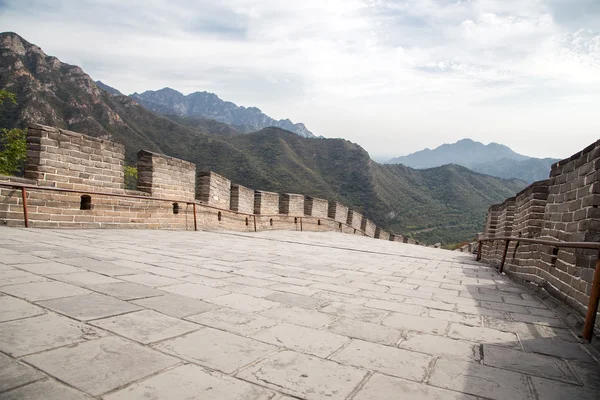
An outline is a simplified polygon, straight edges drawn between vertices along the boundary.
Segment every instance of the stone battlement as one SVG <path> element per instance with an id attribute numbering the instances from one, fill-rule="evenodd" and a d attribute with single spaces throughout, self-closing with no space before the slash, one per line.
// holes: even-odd
<path id="1" fill-rule="evenodd" d="M 508 236 L 572 242 L 600 242 L 600 140 L 570 157 L 552 165 L 549 180 L 536 182 L 501 204 L 490 207 L 487 217 L 484 236 L 488 238 Z M 551 246 L 521 243 L 511 243 L 507 255 L 504 271 L 527 281 L 535 282 L 579 312 L 585 314 L 591 291 L 593 274 L 598 252 L 591 250 L 562 248 L 558 250 Z M 494 265 L 499 264 L 504 250 L 504 242 L 488 242 L 483 245 L 481 261 Z"/>
<path id="2" fill-rule="evenodd" d="M 125 148 L 120 144 L 57 128 L 33 124 L 28 128 L 27 143 L 27 159 L 24 178 L 0 176 L 0 183 L 15 183 L 15 187 L 0 187 L 0 225 L 24 226 L 23 203 L 17 184 L 35 186 L 26 189 L 29 226 L 55 228 L 119 228 L 232 230 L 236 231 L 287 230 L 336 231 L 407 243 L 417 243 L 402 236 L 387 233 L 362 214 L 337 202 L 298 194 L 282 194 L 247 188 L 211 171 L 198 171 L 195 164 L 172 157 L 144 150 L 139 151 L 137 157 L 138 179 L 136 191 L 125 190 L 124 180 Z"/>

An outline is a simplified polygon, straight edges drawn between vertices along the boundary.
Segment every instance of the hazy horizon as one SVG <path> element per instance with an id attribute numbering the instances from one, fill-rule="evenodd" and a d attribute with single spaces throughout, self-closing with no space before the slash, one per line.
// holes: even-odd
<path id="1" fill-rule="evenodd" d="M 486 144 L 492 142 L 502 143 L 520 154 L 536 157 L 566 158 L 597 140 L 600 124 L 600 1 L 530 0 L 517 1 L 383 0 L 346 0 L 293 2 L 229 0 L 215 4 L 209 1 L 130 1 L 125 4 L 116 1 L 70 0 L 55 2 L 36 0 L 1 0 L 0 21 L 4 30 L 13 31 L 62 61 L 80 66 L 91 76 L 127 94 L 170 87 L 185 94 L 206 90 L 238 105 L 258 107 L 270 117 L 304 123 L 315 135 L 342 137 L 362 145 L 375 160 L 384 160 L 467 138 Z"/>

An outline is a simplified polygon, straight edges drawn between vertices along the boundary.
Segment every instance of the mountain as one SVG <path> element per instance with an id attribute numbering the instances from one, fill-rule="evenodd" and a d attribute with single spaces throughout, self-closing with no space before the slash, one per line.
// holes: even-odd
<path id="1" fill-rule="evenodd" d="M 123 94 L 118 90 L 106 84 L 99 80 L 95 82 L 97 86 L 101 89 L 106 91 L 110 94 L 117 96 L 122 96 Z"/>
<path id="2" fill-rule="evenodd" d="M 311 138 L 315 135 L 308 130 L 304 124 L 300 123 L 293 124 L 289 119 L 281 120 L 276 120 L 268 116 L 256 107 L 242 107 L 230 102 L 221 100 L 216 94 L 205 92 L 197 92 L 186 95 L 168 87 L 155 91 L 146 91 L 140 94 L 135 93 L 130 96 L 140 103 L 139 104 L 156 113 L 165 115 L 170 114 L 182 117 L 199 117 L 212 119 L 232 125 L 238 130 L 244 133 L 250 133 L 270 126 L 277 127 L 293 132 L 301 136 Z"/>
<path id="3" fill-rule="evenodd" d="M 402 164 L 414 168 L 421 169 L 430 168 L 453 163 L 466 167 L 477 172 L 503 178 L 516 178 L 530 183 L 539 180 L 548 179 L 551 165 L 560 160 L 548 158 L 541 159 L 529 157 L 516 153 L 508 147 L 497 143 L 491 143 L 487 145 L 468 139 L 464 139 L 452 144 L 444 144 L 432 150 L 427 149 L 404 156 L 391 159 L 387 164 Z"/>
<path id="4" fill-rule="evenodd" d="M 358 145 L 342 139 L 308 139 L 282 129 L 270 127 L 246 135 L 226 124 L 201 118 L 165 117 L 148 110 L 128 96 L 112 95 L 98 88 L 97 84 L 78 67 L 63 63 L 13 33 L 2 33 L 0 37 L 0 88 L 17 94 L 17 105 L 5 102 L 0 113 L 0 127 L 24 127 L 30 122 L 60 127 L 120 142 L 125 145 L 127 163 L 135 162 L 136 152 L 142 148 L 187 160 L 226 176 L 233 181 L 254 188 L 273 191 L 298 193 L 340 201 L 361 210 L 379 226 L 401 234 L 411 234 L 414 238 L 428 242 L 454 243 L 471 239 L 483 225 L 487 209 L 491 204 L 500 202 L 526 186 L 522 181 L 501 179 L 479 174 L 457 165 L 450 165 L 424 170 L 416 170 L 400 165 L 381 165 L 372 161 L 366 151 Z"/>

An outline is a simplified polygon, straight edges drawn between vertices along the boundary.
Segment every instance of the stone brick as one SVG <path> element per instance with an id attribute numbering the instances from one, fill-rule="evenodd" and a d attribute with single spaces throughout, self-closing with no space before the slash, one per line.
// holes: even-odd
<path id="1" fill-rule="evenodd" d="M 210 171 L 198 171 L 196 179 L 196 199 L 210 206 L 222 209 L 229 209 L 231 204 L 231 181 L 222 176 Z"/>

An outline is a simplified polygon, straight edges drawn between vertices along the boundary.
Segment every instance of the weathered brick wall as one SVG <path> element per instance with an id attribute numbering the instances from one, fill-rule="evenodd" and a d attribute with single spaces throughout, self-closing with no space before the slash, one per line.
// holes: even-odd
<path id="1" fill-rule="evenodd" d="M 280 214 L 296 216 L 304 216 L 304 196 L 299 194 L 282 193 L 284 194 L 280 194 L 279 203 L 279 212 Z"/>
<path id="2" fill-rule="evenodd" d="M 241 231 L 272 229 L 319 231 L 334 231 L 374 237 L 377 230 L 378 238 L 390 240 L 390 236 L 361 214 L 339 203 L 297 194 L 281 194 L 252 190 L 230 182 L 227 178 L 209 171 L 201 171 L 196 176 L 196 166 L 183 160 L 143 150 L 138 153 L 138 191 L 124 190 L 124 147 L 119 144 L 60 129 L 38 125 L 31 125 L 28 137 L 28 156 L 25 173 L 28 178 L 0 177 L 0 181 L 33 186 L 27 189 L 30 227 L 95 228 L 127 228 L 194 229 L 221 229 Z M 23 207 L 20 189 L 0 187 L 0 224 L 11 226 L 23 226 Z M 44 186 L 78 191 L 68 192 L 44 190 Z M 195 223 L 192 203 L 196 203 Z M 403 240 L 402 236 L 396 236 L 395 240 Z"/>
<path id="3" fill-rule="evenodd" d="M 537 182 L 518 194 L 515 204 L 515 216 L 511 232 L 513 236 L 538 237 L 543 240 L 575 242 L 600 242 L 600 140 L 578 153 L 553 165 L 551 169 L 549 181 Z M 581 313 L 586 313 L 595 266 L 598 255 L 596 250 L 574 249 L 563 248 L 559 250 L 552 246 L 519 244 L 511 247 L 511 254 L 507 258 L 506 271 L 541 285 L 549 292 Z M 489 237 L 500 236 L 498 231 L 502 229 L 505 234 L 507 223 L 502 223 L 497 211 L 499 206 L 492 206 L 488 213 L 485 236 Z M 482 254 L 484 262 L 488 262 L 491 258 L 487 249 Z"/>
<path id="4" fill-rule="evenodd" d="M 196 199 L 210 206 L 211 206 L 223 209 L 229 209 L 231 202 L 231 181 L 220 175 L 210 171 L 198 171 L 196 179 Z"/>
<path id="5" fill-rule="evenodd" d="M 255 193 L 253 189 L 250 189 L 238 184 L 231 184 L 231 194 L 230 209 L 241 213 L 254 214 L 254 199 Z"/>
<path id="6" fill-rule="evenodd" d="M 515 208 L 512 235 L 514 236 L 528 238 L 537 238 L 540 236 L 544 220 L 545 207 L 547 202 L 549 180 L 535 182 L 517 194 L 515 204 Z M 539 271 L 535 264 L 540 256 L 539 249 L 539 245 L 520 242 L 519 244 L 511 242 L 505 266 L 505 272 L 514 274 L 522 279 L 534 282 L 540 283 Z"/>
<path id="7" fill-rule="evenodd" d="M 600 241 L 600 140 L 568 159 L 553 164 L 550 175 L 549 193 L 545 210 L 544 223 L 540 236 L 543 239 L 567 241 L 583 241 L 596 242 Z M 540 246 L 541 253 L 537 263 L 541 277 L 546 283 L 546 289 L 573 307 L 583 312 L 586 310 L 591 290 L 591 284 L 597 256 L 597 251 L 569 249 L 561 249 L 554 258 L 553 249 L 547 246 Z"/>
<path id="8" fill-rule="evenodd" d="M 195 199 L 195 188 L 196 168 L 195 164 L 189 162 L 164 155 L 142 150 L 138 152 L 137 169 L 138 167 L 138 181 L 137 190 L 148 193 L 153 197 L 193 202 Z"/>
<path id="9" fill-rule="evenodd" d="M 378 226 L 375 230 L 375 234 L 374 237 L 378 239 L 386 240 L 390 240 L 390 234 L 379 227 Z"/>
<path id="10" fill-rule="evenodd" d="M 124 146 L 105 140 L 95 138 L 71 131 L 35 124 L 30 124 L 27 133 L 27 156 L 25 172 L 25 177 L 36 181 L 41 185 L 78 190 L 96 190 L 100 188 L 106 192 L 118 193 L 124 190 Z"/>
<path id="11" fill-rule="evenodd" d="M 279 194 L 271 192 L 255 190 L 254 199 L 254 214 L 263 215 L 275 215 L 279 214 Z"/>
<path id="12" fill-rule="evenodd" d="M 354 229 L 361 230 L 363 215 L 360 213 L 354 210 L 349 209 L 346 223 L 354 228 Z"/>
<path id="13" fill-rule="evenodd" d="M 499 205 L 492 205 L 488 210 L 486 221 L 485 230 L 485 237 L 490 238 L 497 237 L 496 233 L 498 218 Z M 502 246 L 500 242 L 485 242 L 482 247 L 481 256 L 481 261 L 488 263 L 494 263 L 496 255 L 498 251 L 498 246 Z"/>
<path id="14" fill-rule="evenodd" d="M 316 198 L 308 196 L 305 196 L 304 201 L 304 214 L 307 216 L 312 216 L 322 218 L 328 218 L 328 201 L 324 199 Z"/>
<path id="15" fill-rule="evenodd" d="M 328 216 L 338 222 L 345 224 L 347 223 L 349 210 L 347 207 L 338 202 L 334 201 L 330 201 L 328 208 Z"/>
<path id="16" fill-rule="evenodd" d="M 514 220 L 515 204 L 516 197 L 512 197 L 507 199 L 499 205 L 497 214 L 496 237 L 510 237 L 512 234 L 512 229 Z M 505 243 L 503 242 L 495 242 L 494 254 L 490 258 L 490 263 L 494 265 L 500 265 L 504 251 Z"/>
<path id="17" fill-rule="evenodd" d="M 373 222 L 363 215 L 361 222 L 361 229 L 366 235 L 370 237 L 374 237 L 375 236 L 376 226 Z"/>
<path id="18" fill-rule="evenodd" d="M 394 234 L 390 234 L 389 240 L 391 241 L 404 242 L 404 237 L 401 235 Z"/>

